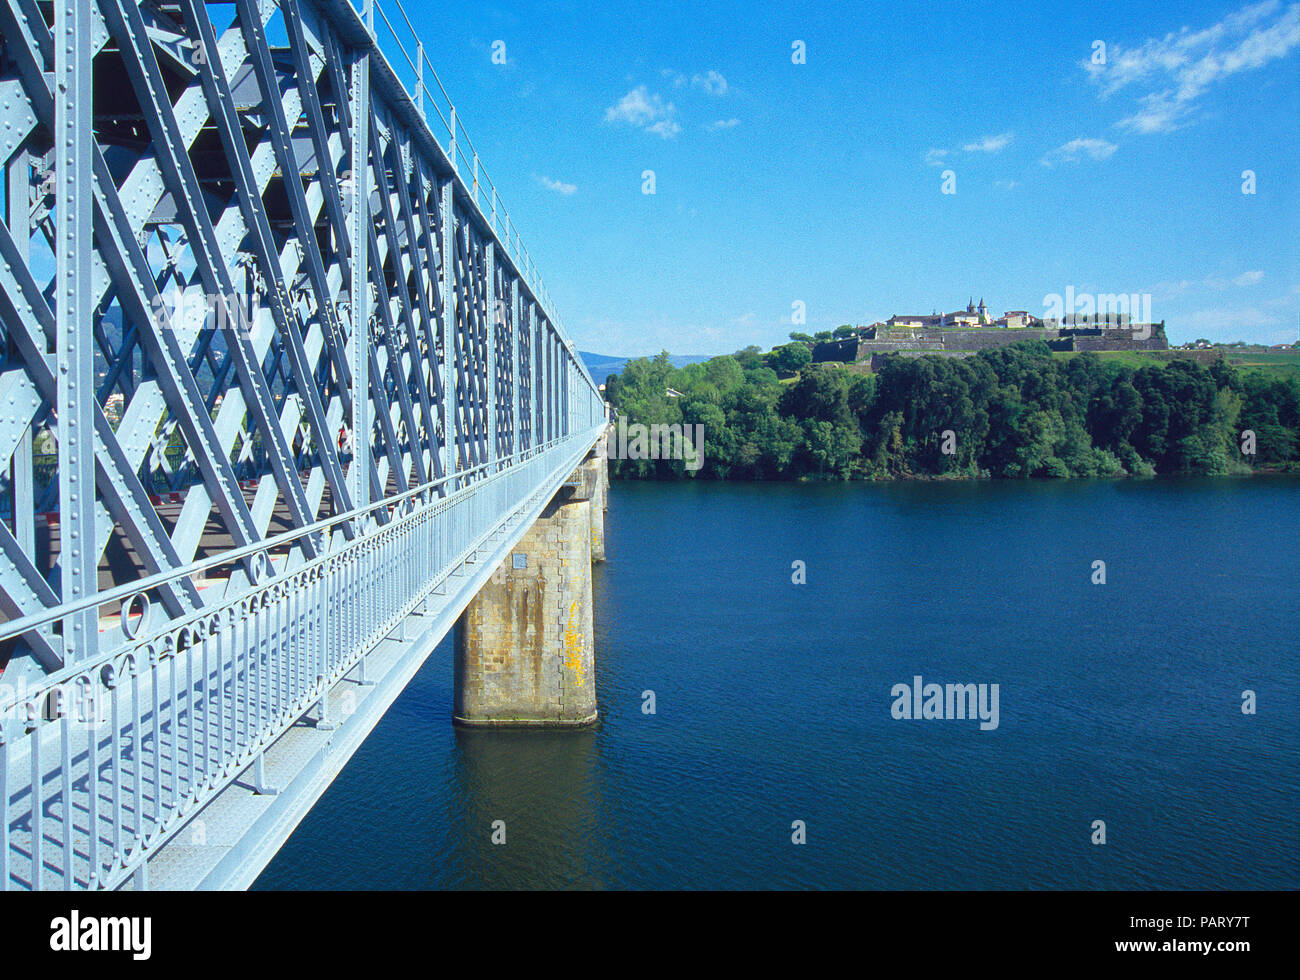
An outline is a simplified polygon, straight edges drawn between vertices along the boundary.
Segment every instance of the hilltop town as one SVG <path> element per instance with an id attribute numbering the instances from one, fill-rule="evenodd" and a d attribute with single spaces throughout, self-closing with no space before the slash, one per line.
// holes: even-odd
<path id="1" fill-rule="evenodd" d="M 913 314 L 893 314 L 889 319 L 866 326 L 841 327 L 829 338 L 792 334 L 792 340 L 811 342 L 813 362 L 865 362 L 886 354 L 909 356 L 933 355 L 962 358 L 984 350 L 1031 340 L 1044 340 L 1053 351 L 1163 351 L 1169 349 L 1164 323 L 1134 322 L 1128 312 L 1071 314 L 1056 318 L 1039 318 L 1025 310 L 1011 310 L 993 318 L 982 297 L 977 305 L 972 297 L 966 308 L 949 313 Z"/>

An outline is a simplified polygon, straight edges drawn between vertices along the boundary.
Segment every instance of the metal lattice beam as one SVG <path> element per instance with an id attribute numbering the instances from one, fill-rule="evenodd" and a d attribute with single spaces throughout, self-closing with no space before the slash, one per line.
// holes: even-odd
<path id="1" fill-rule="evenodd" d="M 459 567 L 502 546 L 587 451 L 604 422 L 601 396 L 562 332 L 540 280 L 451 106 L 437 108 L 421 43 L 414 91 L 405 90 L 375 32 L 372 0 L 358 12 L 342 0 L 237 0 L 233 6 L 196 0 L 55 0 L 52 29 L 33 0 L 0 0 L 0 161 L 7 189 L 0 211 L 0 398 L 9 408 L 0 432 L 0 888 L 143 885 L 150 860 L 202 802 L 215 799 L 306 711 L 325 712 L 330 690 L 415 610 L 430 608 Z M 87 728 L 81 714 L 103 708 L 109 717 Z"/>

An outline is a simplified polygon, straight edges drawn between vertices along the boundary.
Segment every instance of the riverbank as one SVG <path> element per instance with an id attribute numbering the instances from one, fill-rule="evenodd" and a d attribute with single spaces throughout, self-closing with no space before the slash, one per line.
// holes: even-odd
<path id="1" fill-rule="evenodd" d="M 734 479 L 711 477 L 666 475 L 616 476 L 610 478 L 621 483 L 674 483 L 693 480 L 701 482 L 801 484 L 842 483 L 886 483 L 1009 482 L 1029 481 L 1054 482 L 1089 479 L 1120 481 L 1165 479 L 1195 477 L 1243 478 L 1289 476 L 1300 476 L 1300 464 L 1290 464 L 1283 466 L 1260 468 L 1245 467 L 1218 474 L 1188 473 L 1157 474 L 1152 473 L 1081 477 L 1026 477 L 1016 478 L 996 477 L 986 471 L 977 474 L 959 473 L 927 474 L 899 474 L 880 476 L 856 476 L 841 480 L 832 480 L 813 476 Z"/>

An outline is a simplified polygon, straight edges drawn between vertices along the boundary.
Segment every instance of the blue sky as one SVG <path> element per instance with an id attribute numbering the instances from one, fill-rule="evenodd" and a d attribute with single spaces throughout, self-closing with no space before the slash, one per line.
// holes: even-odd
<path id="1" fill-rule="evenodd" d="M 594 7 L 587 3 L 410 5 L 411 18 L 580 349 L 612 354 L 717 353 L 781 343 L 792 329 L 814 331 L 906 313 L 956 309 L 982 296 L 996 313 L 1021 308 L 1042 315 L 1048 293 L 1150 293 L 1153 318 L 1167 320 L 1170 338 L 1294 342 L 1300 325 L 1300 3 L 1125 3 L 909 4 L 680 3 Z M 795 301 L 806 304 L 806 325 L 791 324 Z M 791 63 L 795 40 L 806 45 L 806 64 Z M 493 42 L 504 41 L 505 65 L 492 63 Z M 645 170 L 655 173 L 655 195 L 642 194 Z M 945 170 L 955 175 L 956 194 L 941 193 Z M 1255 194 L 1241 193 L 1246 170 L 1255 173 Z M 1096 41 L 1105 43 L 1105 64 L 1092 64 Z"/>

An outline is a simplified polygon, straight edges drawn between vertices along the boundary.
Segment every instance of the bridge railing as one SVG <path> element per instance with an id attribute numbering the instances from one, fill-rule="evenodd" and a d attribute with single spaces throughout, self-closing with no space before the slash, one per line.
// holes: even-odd
<path id="1" fill-rule="evenodd" d="M 513 515 L 522 515 L 552 491 L 590 447 L 600 427 L 517 454 L 504 469 L 449 478 L 471 482 L 447 496 L 438 496 L 442 479 L 243 549 L 86 600 L 80 606 L 121 600 L 124 626 L 118 645 L 17 691 L 0 690 L 0 801 L 10 801 L 0 823 L 0 888 L 111 888 L 121 885 L 200 808 L 260 758 L 262 752 L 325 697 L 329 690 Z M 248 590 L 190 615 L 151 629 L 147 591 L 234 558 L 247 560 L 255 570 Z M 347 522 L 370 522 L 374 530 L 306 562 L 276 567 L 273 553 L 303 536 L 336 536 Z M 0 625 L 0 641 L 35 627 L 45 615 Z M 57 612 L 62 617 L 81 608 L 75 602 Z"/>

